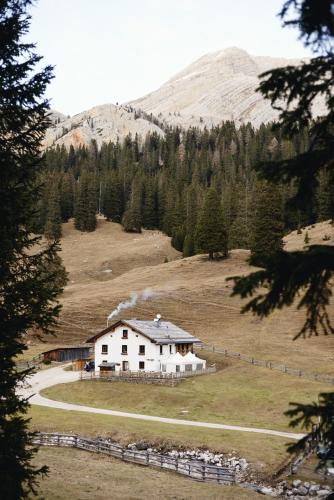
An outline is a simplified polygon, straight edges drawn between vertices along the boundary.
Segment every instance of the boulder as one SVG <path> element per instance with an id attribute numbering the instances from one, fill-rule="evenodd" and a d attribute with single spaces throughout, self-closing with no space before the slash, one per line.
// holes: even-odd
<path id="1" fill-rule="evenodd" d="M 297 479 L 292 482 L 292 486 L 295 488 L 298 488 L 302 483 L 302 481 L 298 479 Z"/>
<path id="2" fill-rule="evenodd" d="M 316 496 L 318 490 L 320 490 L 320 486 L 317 484 L 312 484 L 309 488 L 309 494 L 314 493 L 313 497 L 314 496 Z"/>
<path id="3" fill-rule="evenodd" d="M 300 496 L 306 496 L 308 493 L 308 488 L 306 488 L 306 487 L 302 485 L 297 488 L 298 494 Z"/>
<path id="4" fill-rule="evenodd" d="M 317 497 L 324 498 L 326 498 L 329 494 L 330 493 L 328 489 L 319 489 L 317 492 Z"/>
<path id="5" fill-rule="evenodd" d="M 268 487 L 261 487 L 259 491 L 261 494 L 273 497 L 277 497 L 277 494 L 272 488 Z"/>
<path id="6" fill-rule="evenodd" d="M 239 463 L 241 470 L 243 470 L 247 469 L 248 465 L 247 461 L 245 460 L 247 459 L 241 459 L 240 458 Z"/>

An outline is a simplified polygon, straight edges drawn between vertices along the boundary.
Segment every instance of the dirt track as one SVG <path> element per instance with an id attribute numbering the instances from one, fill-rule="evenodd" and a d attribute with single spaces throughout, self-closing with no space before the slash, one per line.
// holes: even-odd
<path id="1" fill-rule="evenodd" d="M 30 387 L 20 390 L 20 394 L 24 397 L 30 397 L 30 404 L 70 411 L 75 411 L 136 419 L 163 423 L 175 425 L 182 425 L 215 429 L 231 430 L 231 431 L 256 433 L 288 438 L 298 440 L 302 438 L 303 434 L 283 432 L 268 429 L 264 429 L 236 426 L 231 425 L 196 421 L 168 418 L 118 411 L 96 408 L 52 400 L 39 395 L 39 391 L 53 385 L 72 382 L 78 380 L 80 376 L 80 372 L 64 371 L 63 367 L 61 366 L 39 371 L 31 376 L 29 380 Z"/>

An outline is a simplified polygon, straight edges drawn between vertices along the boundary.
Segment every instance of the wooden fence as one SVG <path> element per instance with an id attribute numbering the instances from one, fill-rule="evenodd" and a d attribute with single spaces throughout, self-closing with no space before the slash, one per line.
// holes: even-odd
<path id="1" fill-rule="evenodd" d="M 309 372 L 299 369 L 291 368 L 282 363 L 278 363 L 271 361 L 267 360 L 260 360 L 253 357 L 249 356 L 239 353 L 233 352 L 223 348 L 208 344 L 203 344 L 197 347 L 198 351 L 202 349 L 224 355 L 225 357 L 237 359 L 251 364 L 255 366 L 259 366 L 289 374 L 295 376 L 319 382 L 326 383 L 334 385 L 334 377 L 329 375 Z"/>
<path id="2" fill-rule="evenodd" d="M 180 381 L 186 378 L 195 376 L 204 375 L 216 372 L 216 367 L 212 366 L 202 370 L 197 370 L 186 372 L 169 373 L 159 372 L 129 371 L 131 370 L 123 371 L 109 371 L 103 372 L 93 371 L 89 372 L 81 371 L 80 378 L 82 380 L 98 380 L 121 381 L 146 381 L 150 382 L 159 381 L 163 382 L 174 381 Z"/>
<path id="3" fill-rule="evenodd" d="M 156 453 L 146 451 L 132 450 L 124 448 L 119 445 L 103 440 L 97 439 L 91 439 L 70 434 L 48 433 L 36 433 L 33 438 L 33 444 L 37 445 L 41 445 L 65 447 L 72 447 L 92 452 L 101 453 L 126 461 L 146 466 L 152 466 L 178 473 L 199 481 L 212 482 L 230 485 L 236 483 L 236 470 L 231 467 L 220 467 L 212 465 L 203 464 L 199 462 L 192 461 L 171 457 Z"/>
<path id="4" fill-rule="evenodd" d="M 18 372 L 22 372 L 29 369 L 35 369 L 39 367 L 43 360 L 43 356 L 44 355 L 40 354 L 27 361 L 18 361 L 16 364 L 16 368 Z"/>

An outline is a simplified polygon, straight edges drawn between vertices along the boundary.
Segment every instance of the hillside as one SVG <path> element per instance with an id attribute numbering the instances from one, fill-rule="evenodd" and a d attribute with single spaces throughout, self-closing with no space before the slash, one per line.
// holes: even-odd
<path id="1" fill-rule="evenodd" d="M 119 317 L 153 318 L 158 311 L 164 318 L 175 322 L 203 340 L 235 351 L 265 359 L 283 362 L 293 367 L 300 367 L 334 374 L 332 366 L 334 337 L 323 337 L 291 341 L 303 321 L 304 313 L 293 308 L 277 311 L 264 321 L 250 315 L 240 315 L 242 301 L 237 297 L 231 297 L 232 283 L 225 278 L 247 273 L 251 270 L 247 262 L 248 252 L 244 250 L 233 250 L 227 260 L 209 262 L 203 255 L 180 260 L 178 252 L 171 248 L 169 238 L 159 232 L 145 231 L 140 235 L 123 233 L 119 225 L 99 220 L 98 230 L 93 233 L 80 233 L 74 230 L 71 222 L 65 225 L 62 243 L 62 257 L 70 275 L 70 281 L 62 297 L 63 307 L 57 341 L 66 342 L 85 341 L 91 333 L 105 327 L 108 314 L 121 302 L 129 298 L 131 292 L 140 292 L 149 287 L 155 294 L 150 300 L 137 303 L 136 307 L 123 312 Z M 293 245 L 297 235 L 291 234 L 287 239 L 287 245 Z M 322 223 L 327 234 L 331 228 L 330 224 Z M 309 231 L 312 242 L 315 229 Z M 308 362 L 312 355 L 312 369 Z M 164 263 L 166 255 L 171 262 Z"/>
<path id="2" fill-rule="evenodd" d="M 314 245 L 323 244 L 334 245 L 334 227 L 330 220 L 322 222 L 313 225 L 302 228 L 301 233 L 298 234 L 297 229 L 284 238 L 285 246 L 286 250 L 291 251 L 297 250 L 302 248 L 305 246 L 304 239 L 307 232 L 309 239 L 309 245 Z"/>
<path id="3" fill-rule="evenodd" d="M 146 119 L 138 117 L 132 109 L 125 105 L 119 105 L 107 104 L 98 106 L 86 111 L 84 111 L 72 117 L 66 117 L 60 113 L 52 110 L 51 117 L 53 124 L 47 131 L 44 141 L 44 146 L 47 147 L 54 145 L 63 145 L 68 148 L 71 145 L 78 147 L 81 145 L 89 145 L 92 140 L 96 141 L 99 148 L 103 142 L 117 142 L 117 139 L 124 139 L 129 133 L 133 136 L 137 135 L 144 137 L 150 132 L 156 132 L 161 135 L 163 133 L 161 129 Z"/>

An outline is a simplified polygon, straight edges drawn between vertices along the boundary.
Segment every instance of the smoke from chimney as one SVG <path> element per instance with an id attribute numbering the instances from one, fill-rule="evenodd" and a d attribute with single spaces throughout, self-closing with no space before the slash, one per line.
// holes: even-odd
<path id="1" fill-rule="evenodd" d="M 138 301 L 144 301 L 148 300 L 154 296 L 157 295 L 149 288 L 147 288 L 138 294 L 134 292 L 133 291 L 130 295 L 130 299 L 126 301 L 120 303 L 110 314 L 107 319 L 107 321 L 108 321 L 117 316 L 122 310 L 127 309 L 133 307 L 137 304 Z"/>

